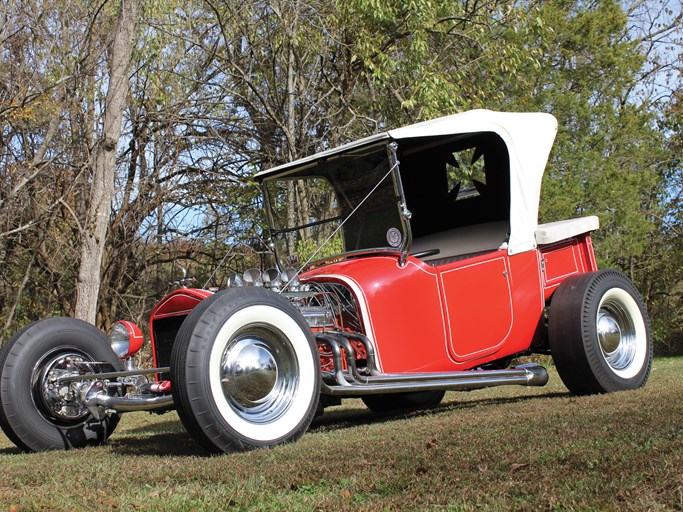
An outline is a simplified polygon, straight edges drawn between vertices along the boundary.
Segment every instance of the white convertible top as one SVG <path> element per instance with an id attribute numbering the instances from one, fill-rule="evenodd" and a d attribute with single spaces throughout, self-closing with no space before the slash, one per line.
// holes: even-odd
<path id="1" fill-rule="evenodd" d="M 284 174 L 307 167 L 320 160 L 325 159 L 385 140 L 396 140 L 400 144 L 400 140 L 423 137 L 448 136 L 459 134 L 487 132 L 496 133 L 505 143 L 509 151 L 511 196 L 510 235 L 507 252 L 512 255 L 535 248 L 538 210 L 542 177 L 557 130 L 557 120 L 549 113 L 509 113 L 486 110 L 473 110 L 391 130 L 369 137 L 258 173 L 256 177 L 259 181 L 271 176 Z"/>

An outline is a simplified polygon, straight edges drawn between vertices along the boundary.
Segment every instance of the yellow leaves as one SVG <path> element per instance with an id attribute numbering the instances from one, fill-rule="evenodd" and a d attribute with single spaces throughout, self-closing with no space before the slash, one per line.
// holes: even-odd
<path id="1" fill-rule="evenodd" d="M 35 109 L 24 107 L 19 107 L 16 109 L 11 111 L 8 117 L 10 121 L 17 122 L 22 122 L 26 124 L 31 124 L 35 123 L 36 119 L 35 114 Z"/>
<path id="2" fill-rule="evenodd" d="M 143 12 L 146 17 L 160 17 L 164 15 L 173 15 L 177 10 L 192 4 L 193 3 L 186 0 L 145 0 L 141 5 L 143 8 Z"/>
<path id="3" fill-rule="evenodd" d="M 17 124 L 28 125 L 33 125 L 45 122 L 54 112 L 58 107 L 52 99 L 42 95 L 36 99 L 23 103 L 16 99 L 11 102 L 8 109 L 9 113 L 6 115 L 10 122 Z M 21 96 L 26 96 L 26 93 Z"/>

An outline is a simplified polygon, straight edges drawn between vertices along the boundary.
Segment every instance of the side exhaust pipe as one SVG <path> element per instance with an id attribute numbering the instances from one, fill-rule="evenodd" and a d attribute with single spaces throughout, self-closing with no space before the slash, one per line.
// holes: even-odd
<path id="1" fill-rule="evenodd" d="M 417 373 L 383 374 L 378 371 L 374 359 L 374 350 L 369 339 L 365 338 L 361 340 L 368 354 L 368 370 L 371 375 L 362 375 L 356 365 L 355 354 L 348 339 L 357 339 L 355 335 L 333 332 L 316 334 L 317 341 L 331 347 L 334 355 L 334 371 L 323 373 L 322 393 L 335 396 L 355 397 L 364 395 L 437 390 L 470 390 L 505 385 L 544 386 L 548 381 L 548 373 L 544 367 L 531 363 L 514 368 L 502 370 L 474 370 L 440 373 Z M 342 360 L 346 361 L 346 369 L 342 368 Z M 341 356 L 342 348 L 346 358 Z"/>
<path id="2" fill-rule="evenodd" d="M 468 371 L 426 375 L 420 374 L 389 374 L 376 378 L 368 377 L 369 383 L 365 384 L 354 383 L 349 386 L 341 386 L 329 385 L 323 376 L 322 393 L 337 396 L 356 397 L 366 395 L 437 390 L 471 390 L 505 385 L 544 386 L 548 380 L 548 375 L 546 369 L 540 366 L 527 367 L 504 370 L 474 370 Z"/>

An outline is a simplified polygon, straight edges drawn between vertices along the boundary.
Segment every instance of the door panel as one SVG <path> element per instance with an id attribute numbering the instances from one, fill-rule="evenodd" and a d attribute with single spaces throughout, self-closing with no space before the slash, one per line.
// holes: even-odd
<path id="1" fill-rule="evenodd" d="M 510 280 L 506 256 L 499 251 L 478 258 L 443 266 L 440 270 L 440 278 L 446 309 L 446 317 L 450 330 L 450 350 L 455 360 L 461 362 L 484 357 L 495 353 L 503 344 L 509 335 L 512 325 L 513 315 Z"/>

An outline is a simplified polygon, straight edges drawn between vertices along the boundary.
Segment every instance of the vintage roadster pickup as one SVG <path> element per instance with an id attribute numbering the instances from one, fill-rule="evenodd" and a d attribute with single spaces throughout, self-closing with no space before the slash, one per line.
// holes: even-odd
<path id="1" fill-rule="evenodd" d="M 30 324 L 15 334 L 0 351 L 0 426 L 18 447 L 30 451 L 77 447 L 105 442 L 124 412 L 176 410 L 185 428 L 204 448 L 215 453 L 279 444 L 297 439 L 306 431 L 315 415 L 346 397 L 361 398 L 372 411 L 435 406 L 448 390 L 469 390 L 502 385 L 543 386 L 549 379 L 545 368 L 532 364 L 510 366 L 515 358 L 533 353 L 551 354 L 562 381 L 573 394 L 591 394 L 638 388 L 646 384 L 652 363 L 650 329 L 644 302 L 630 281 L 616 270 L 598 270 L 589 233 L 599 227 L 598 217 L 591 216 L 538 225 L 537 216 L 542 176 L 557 129 L 555 117 L 544 113 L 505 113 L 476 110 L 392 130 L 259 173 L 277 269 L 252 269 L 229 278 L 229 287 L 221 291 L 182 288 L 172 291 L 152 310 L 149 327 L 154 368 L 136 368 L 133 356 L 144 343 L 140 328 L 127 321 L 117 322 L 108 336 L 84 322 L 68 318 L 50 318 Z"/>

